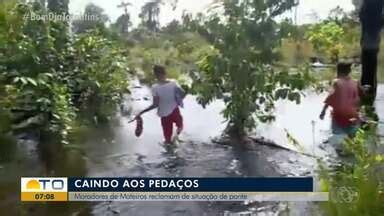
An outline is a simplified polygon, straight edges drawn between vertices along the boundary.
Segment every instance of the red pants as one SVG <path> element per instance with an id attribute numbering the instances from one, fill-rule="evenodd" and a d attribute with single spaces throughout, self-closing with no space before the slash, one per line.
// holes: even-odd
<path id="1" fill-rule="evenodd" d="M 177 127 L 177 133 L 180 134 L 183 128 L 183 119 L 180 113 L 180 112 L 179 108 L 176 108 L 169 116 L 161 118 L 161 122 L 163 130 L 163 132 L 165 140 L 166 143 L 170 143 L 172 138 L 173 130 L 173 123 L 175 123 Z"/>

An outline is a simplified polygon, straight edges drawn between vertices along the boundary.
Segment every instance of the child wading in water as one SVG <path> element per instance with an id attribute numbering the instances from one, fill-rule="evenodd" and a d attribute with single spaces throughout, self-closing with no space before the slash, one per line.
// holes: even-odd
<path id="1" fill-rule="evenodd" d="M 165 143 L 169 144 L 172 143 L 173 124 L 176 124 L 178 136 L 182 132 L 183 128 L 183 118 L 181 115 L 179 108 L 183 106 L 183 100 L 186 96 L 184 91 L 174 82 L 167 79 L 166 74 L 166 69 L 162 66 L 156 65 L 153 70 L 158 82 L 152 86 L 153 104 L 146 109 L 139 113 L 136 117 L 138 119 L 145 113 L 157 108 L 157 113 L 161 119 L 161 123 L 163 130 L 163 134 L 165 139 Z"/>
<path id="2" fill-rule="evenodd" d="M 354 80 L 349 76 L 351 72 L 351 64 L 345 63 L 339 63 L 337 66 L 337 78 L 334 82 L 333 86 L 333 90 L 328 96 L 325 101 L 325 104 L 323 110 L 320 115 L 320 119 L 324 119 L 327 110 L 329 106 L 333 108 L 332 115 L 332 129 L 334 134 L 346 134 L 350 136 L 354 136 L 358 129 L 360 125 L 360 118 L 359 114 L 360 108 L 360 97 L 363 93 L 363 90 L 358 82 Z"/>

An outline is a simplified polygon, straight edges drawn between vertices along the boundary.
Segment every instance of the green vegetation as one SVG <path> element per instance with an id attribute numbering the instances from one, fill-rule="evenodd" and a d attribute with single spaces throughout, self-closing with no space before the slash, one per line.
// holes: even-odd
<path id="1" fill-rule="evenodd" d="M 115 115 L 116 107 L 119 103 L 123 94 L 129 92 L 127 88 L 129 77 L 136 76 L 148 82 L 154 81 L 151 71 L 153 64 L 161 64 L 166 65 L 172 78 L 187 81 L 189 72 L 197 70 L 196 62 L 202 53 L 209 49 L 209 44 L 197 33 L 189 31 L 184 24 L 175 21 L 160 29 L 158 23 L 158 17 L 160 1 L 149 2 L 142 10 L 142 24 L 137 28 L 129 31 L 130 21 L 127 11 L 116 22 L 108 27 L 106 23 L 109 18 L 105 14 L 103 9 L 93 4 L 87 5 L 84 12 L 85 16 L 101 18 L 96 20 L 73 20 L 71 32 L 67 22 L 56 20 L 34 20 L 29 18 L 35 15 L 46 15 L 53 12 L 62 13 L 68 13 L 68 1 L 48 1 L 47 8 L 38 3 L 21 3 L 15 0 L 0 2 L 0 53 L 1 57 L 0 64 L 0 117 L 2 121 L 0 128 L 0 136 L 2 140 L 8 140 L 14 135 L 20 133 L 38 132 L 40 134 L 54 135 L 64 144 L 72 143 L 72 139 L 83 126 L 97 123 L 108 122 L 111 117 Z"/>
<path id="2" fill-rule="evenodd" d="M 200 36 L 198 34 L 190 32 L 180 32 L 174 35 L 166 33 L 160 34 L 155 37 L 148 37 L 142 38 L 136 43 L 140 43 L 140 45 L 135 45 L 130 51 L 131 58 L 129 58 L 129 65 L 136 70 L 140 78 L 149 82 L 155 80 L 151 69 L 154 64 L 161 64 L 166 66 L 168 73 L 171 78 L 178 79 L 182 78 L 188 75 L 190 71 L 196 71 L 197 69 L 195 63 L 199 58 L 202 53 L 209 49 L 208 43 Z"/>
<path id="3" fill-rule="evenodd" d="M 229 129 L 235 135 L 244 135 L 246 130 L 255 128 L 257 120 L 264 122 L 273 120 L 274 102 L 280 99 L 288 99 L 300 103 L 301 96 L 300 91 L 311 84 L 311 79 L 307 70 L 291 72 L 286 68 L 275 67 L 279 56 L 277 51 L 282 38 L 278 31 L 278 26 L 274 18 L 294 6 L 293 1 L 278 1 L 266 2 L 249 0 L 240 2 L 234 1 L 222 1 L 220 6 L 224 9 L 224 14 L 213 14 L 197 27 L 198 31 L 202 33 L 213 46 L 211 51 L 202 57 L 198 64 L 201 72 L 192 77 L 194 81 L 193 88 L 198 97 L 199 102 L 204 106 L 217 99 L 224 98 L 227 107 L 223 112 L 224 117 L 229 121 Z"/>
<path id="4" fill-rule="evenodd" d="M 127 69 L 125 55 L 125 51 L 117 47 L 113 41 L 108 40 L 101 34 L 96 31 L 70 37 L 65 22 L 51 20 L 43 21 L 34 20 L 24 18 L 33 14 L 45 15 L 48 11 L 37 3 L 24 4 L 13 1 L 0 2 L 0 48 L 1 52 L 0 69 L 0 93 L 1 115 L 10 120 L 2 124 L 2 134 L 8 134 L 12 128 L 14 132 L 20 132 L 32 130 L 57 134 L 64 143 L 68 143 L 69 135 L 72 131 L 77 114 L 86 106 L 99 107 L 93 114 L 103 117 L 113 114 L 100 109 L 105 105 L 117 102 L 121 93 L 127 88 Z M 52 3 L 54 10 L 49 7 L 49 11 L 60 10 Z"/>
<path id="5" fill-rule="evenodd" d="M 140 14 L 141 22 L 138 27 L 133 28 L 127 8 L 130 4 L 120 5 L 126 11 L 113 24 L 107 25 L 108 18 L 103 9 L 93 4 L 86 5 L 84 15 L 101 18 L 97 20 L 73 20 L 71 33 L 68 23 L 57 21 L 34 21 L 22 18 L 27 14 L 45 14 L 49 12 L 68 12 L 68 2 L 56 1 L 49 1 L 46 8 L 37 3 L 19 4 L 14 1 L 2 2 L 1 17 L 1 49 L 6 57 L 1 60 L 1 93 L 2 116 L 8 116 L 10 125 L 4 126 L 8 132 L 16 127 L 17 131 L 25 131 L 25 125 L 43 131 L 59 133 L 66 143 L 68 135 L 79 119 L 89 122 L 107 122 L 113 114 L 122 94 L 127 91 L 128 77 L 136 76 L 148 83 L 154 80 L 151 69 L 154 64 L 162 64 L 166 66 L 171 77 L 191 86 L 192 92 L 197 95 L 200 103 L 205 106 L 216 99 L 224 99 L 227 105 L 223 113 L 229 123 L 231 131 L 238 135 L 242 135 L 256 126 L 258 121 L 266 122 L 274 119 L 273 113 L 275 101 L 285 98 L 300 103 L 302 90 L 314 84 L 314 80 L 305 64 L 314 56 L 329 62 L 336 62 L 339 58 L 354 57 L 359 53 L 359 29 L 351 14 L 345 13 L 339 7 L 332 11 L 328 19 L 318 24 L 298 26 L 288 19 L 278 23 L 275 18 L 295 6 L 293 1 L 272 1 L 264 2 L 249 0 L 240 2 L 227 0 L 216 1 L 209 15 L 199 14 L 195 16 L 185 13 L 181 21 L 175 20 L 162 28 L 159 23 L 159 15 L 163 4 L 175 5 L 176 1 L 150 1 L 143 6 Z"/>
<path id="6" fill-rule="evenodd" d="M 82 19 L 74 20 L 72 23 L 72 28 L 74 32 L 78 34 L 81 33 L 85 33 L 90 30 L 95 29 L 97 29 L 102 30 L 106 28 L 106 23 L 109 19 L 109 18 L 105 13 L 104 15 L 104 10 L 96 5 L 95 5 L 91 3 L 86 6 L 83 16 L 90 18 L 88 19 Z M 91 19 L 92 17 L 97 19 Z"/>
<path id="7" fill-rule="evenodd" d="M 333 21 L 328 23 L 322 23 L 315 25 L 311 26 L 308 32 L 308 39 L 313 45 L 316 50 L 320 53 L 325 53 L 326 55 L 333 63 L 338 62 L 338 60 L 343 48 L 342 41 L 342 37 L 344 34 L 343 28 Z"/>
<path id="8" fill-rule="evenodd" d="M 364 129 L 366 130 L 360 130 L 354 139 L 347 139 L 344 145 L 344 150 L 350 157 L 349 162 L 342 164 L 334 170 L 329 170 L 323 167 L 320 175 L 323 185 L 323 189 L 331 193 L 331 201 L 325 205 L 326 215 L 336 215 L 340 216 L 355 215 L 380 215 L 384 210 L 383 202 L 384 200 L 384 178 L 383 171 L 384 155 L 377 153 L 377 150 L 382 144 L 377 134 L 376 123 L 372 123 Z"/>

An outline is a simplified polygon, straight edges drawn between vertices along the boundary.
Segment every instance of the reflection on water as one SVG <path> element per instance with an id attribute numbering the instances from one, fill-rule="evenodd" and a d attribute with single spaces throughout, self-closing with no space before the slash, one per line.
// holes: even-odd
<path id="1" fill-rule="evenodd" d="M 198 105 L 193 96 L 187 96 L 185 103 L 185 109 L 181 110 L 185 120 L 185 131 L 180 138 L 182 140 L 175 146 L 163 146 L 162 141 L 162 133 L 159 119 L 154 111 L 143 116 L 144 124 L 144 131 L 142 137 L 138 138 L 134 136 L 135 124 L 128 123 L 133 114 L 149 105 L 150 89 L 144 88 L 133 88 L 132 96 L 127 97 L 125 108 L 131 115 L 118 116 L 117 121 L 108 126 L 101 126 L 93 131 L 85 143 L 80 143 L 87 155 L 82 155 L 79 151 L 61 148 L 48 141 L 38 147 L 37 143 L 32 141 L 19 141 L 15 159 L 8 163 L 0 164 L 0 198 L 5 201 L 0 202 L 0 211 L 12 213 L 9 215 L 151 215 L 221 215 L 233 212 L 278 212 L 287 207 L 273 203 L 256 203 L 252 204 L 236 203 L 167 202 L 145 203 L 136 202 L 124 203 L 107 202 L 90 204 L 80 203 L 67 205 L 59 204 L 49 205 L 19 204 L 19 176 L 102 176 L 181 177 L 198 176 L 207 177 L 278 176 L 307 176 L 312 174 L 315 163 L 312 158 L 294 152 L 300 150 L 288 143 L 285 132 L 286 128 L 300 143 L 307 154 L 323 155 L 327 153 L 319 144 L 329 136 L 330 120 L 319 121 L 318 116 L 321 110 L 325 94 L 317 94 L 313 92 L 307 92 L 307 96 L 299 106 L 289 102 L 279 102 L 277 108 L 277 121 L 269 125 L 265 124 L 259 125 L 256 133 L 274 141 L 280 145 L 290 148 L 292 152 L 260 145 L 249 149 L 242 148 L 238 145 L 224 145 L 212 143 L 211 139 L 220 135 L 224 129 L 226 125 L 220 113 L 225 105 L 219 101 L 212 104 L 205 109 Z M 378 114 L 384 114 L 384 86 L 380 86 L 377 107 Z"/>
<path id="2" fill-rule="evenodd" d="M 319 116 L 324 104 L 323 102 L 327 93 L 319 94 L 315 92 L 307 92 L 302 104 L 298 105 L 293 102 L 282 101 L 277 104 L 276 115 L 276 121 L 272 124 L 265 124 L 260 126 L 258 132 L 267 138 L 274 140 L 277 143 L 291 149 L 301 150 L 290 144 L 287 138 L 286 130 L 297 140 L 304 149 L 305 152 L 312 154 L 318 152 L 316 145 L 321 142 L 330 135 L 330 118 L 328 118 L 323 121 L 319 120 Z"/>
<path id="3" fill-rule="evenodd" d="M 51 140 L 47 140 L 39 144 L 36 142 L 34 137 L 28 137 L 28 140 L 19 140 L 15 145 L 17 149 L 13 159 L 2 164 L 0 170 L 0 201 L 0 215 L 68 215 L 76 209 L 85 209 L 84 205 L 76 204 L 70 204 L 56 203 L 53 205 L 42 204 L 20 203 L 20 178 L 23 176 L 83 176 L 86 170 L 85 163 L 81 155 L 78 151 L 66 150 L 60 145 Z"/>

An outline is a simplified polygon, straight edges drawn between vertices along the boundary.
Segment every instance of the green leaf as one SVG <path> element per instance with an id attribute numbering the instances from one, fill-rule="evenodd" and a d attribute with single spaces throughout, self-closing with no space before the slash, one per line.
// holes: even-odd
<path id="1" fill-rule="evenodd" d="M 21 77 L 20 80 L 24 85 L 28 84 L 28 80 L 24 77 Z"/>
<path id="2" fill-rule="evenodd" d="M 28 77 L 29 78 L 26 78 L 30 84 L 32 84 L 34 86 L 38 86 L 37 82 L 33 79 Z"/>

